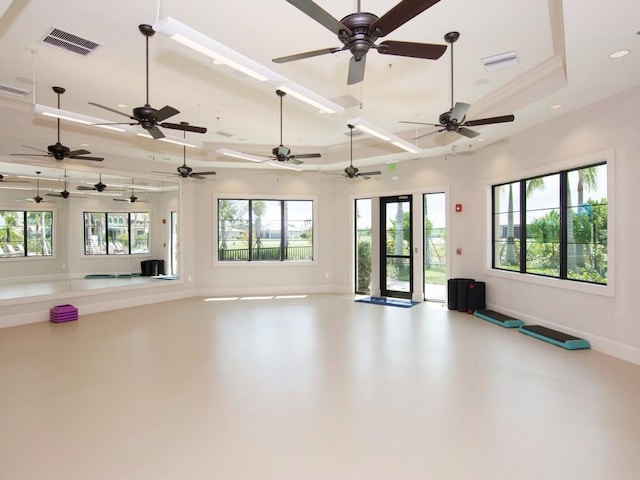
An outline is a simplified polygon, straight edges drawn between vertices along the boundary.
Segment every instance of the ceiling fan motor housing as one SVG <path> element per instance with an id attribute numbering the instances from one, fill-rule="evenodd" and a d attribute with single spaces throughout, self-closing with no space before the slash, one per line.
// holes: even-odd
<path id="1" fill-rule="evenodd" d="M 290 152 L 289 148 L 282 145 L 279 146 L 274 148 L 273 147 L 272 153 L 277 159 L 278 161 L 282 161 L 282 162 L 286 161 L 289 156 Z"/>
<path id="2" fill-rule="evenodd" d="M 381 33 L 380 30 L 370 31 L 370 27 L 378 18 L 376 15 L 364 12 L 358 12 L 346 16 L 340 22 L 352 31 L 351 37 L 346 31 L 340 31 L 338 38 L 350 51 L 357 61 L 364 57 Z"/>
<path id="3" fill-rule="evenodd" d="M 58 142 L 54 145 L 47 146 L 48 151 L 52 154 L 55 159 L 60 161 L 70 154 L 70 149 Z"/>

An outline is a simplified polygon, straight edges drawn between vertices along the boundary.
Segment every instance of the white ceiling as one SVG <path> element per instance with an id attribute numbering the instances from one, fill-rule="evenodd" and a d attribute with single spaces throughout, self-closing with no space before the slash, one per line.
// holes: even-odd
<path id="1" fill-rule="evenodd" d="M 201 0 L 108 0 L 0 0 L 0 83 L 32 91 L 25 99 L 0 94 L 0 160 L 23 161 L 6 153 L 27 153 L 21 144 L 45 149 L 56 140 L 56 121 L 33 114 L 33 103 L 56 107 L 56 96 L 50 88 L 55 85 L 66 87 L 61 109 L 118 122 L 124 118 L 88 104 L 93 101 L 126 112 L 145 103 L 145 40 L 137 28 L 140 23 L 152 24 L 169 15 L 291 80 L 331 100 L 348 95 L 362 103 L 339 114 L 323 114 L 290 96 L 284 97 L 284 143 L 295 153 L 321 152 L 323 157 L 305 161 L 303 169 L 342 169 L 349 162 L 347 119 L 359 116 L 409 140 L 431 129 L 401 124 L 399 120 L 433 122 L 450 107 L 450 50 L 437 61 L 396 57 L 369 51 L 364 82 L 350 86 L 345 83 L 350 55 L 348 51 L 281 64 L 271 63 L 271 58 L 341 45 L 334 34 L 284 0 L 241 2 Z M 383 39 L 444 44 L 443 35 L 452 30 L 462 33 L 454 48 L 455 100 L 472 104 L 467 119 L 514 113 L 514 123 L 473 128 L 482 132 L 483 144 L 452 133 L 433 134 L 416 141 L 426 158 L 454 148 L 475 149 L 612 94 L 640 85 L 640 3 L 636 0 L 582 1 L 538 0 L 442 0 Z M 158 33 L 150 39 L 150 104 L 157 109 L 169 104 L 182 112 L 167 121 L 208 127 L 207 135 L 187 133 L 188 138 L 203 141 L 205 147 L 186 151 L 191 165 L 218 167 L 256 165 L 218 155 L 214 150 L 224 147 L 265 156 L 279 143 L 279 101 L 273 86 L 238 74 L 228 67 L 215 65 L 203 56 Z M 109 161 L 110 157 L 138 159 L 159 156 L 178 165 L 182 160 L 182 147 L 62 122 L 61 142 L 72 149 L 85 148 Z M 416 157 L 362 133 L 354 142 L 354 163 L 363 166 Z M 99 48 L 85 58 L 39 43 L 52 26 L 99 43 Z M 490 72 L 483 70 L 482 57 L 517 50 L 520 65 Z M 321 7 L 338 19 L 357 10 L 356 0 L 316 0 Z M 381 16 L 394 5 L 394 1 L 362 0 L 362 9 Z M 611 61 L 610 52 L 629 48 L 631 55 Z M 564 104 L 561 110 L 549 110 L 550 104 Z M 163 130 L 180 137 L 182 132 Z"/>

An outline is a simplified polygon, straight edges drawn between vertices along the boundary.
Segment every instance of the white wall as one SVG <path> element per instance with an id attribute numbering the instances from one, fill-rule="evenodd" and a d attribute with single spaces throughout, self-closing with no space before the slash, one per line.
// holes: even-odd
<path id="1" fill-rule="evenodd" d="M 497 276 L 487 269 L 482 279 L 487 281 L 488 304 L 498 310 L 519 315 L 523 320 L 555 326 L 569 333 L 576 332 L 590 340 L 593 347 L 636 363 L 640 363 L 640 324 L 636 311 L 635 299 L 637 294 L 635 276 L 640 267 L 640 262 L 636 253 L 640 230 L 637 220 L 638 216 L 639 195 L 635 180 L 640 178 L 640 89 L 635 89 L 563 116 L 557 120 L 537 127 L 483 149 L 473 155 L 478 179 L 475 189 L 483 213 L 475 218 L 475 228 L 484 240 L 481 254 L 472 258 L 476 271 L 486 267 L 487 235 L 486 199 L 487 187 L 495 178 L 517 180 L 523 177 L 525 172 L 552 173 L 561 164 L 582 158 L 597 158 L 600 152 L 613 151 L 614 175 L 609 184 L 610 219 L 615 217 L 615 231 L 609 231 L 609 244 L 615 255 L 609 262 L 609 296 L 599 294 L 599 289 L 569 290 L 563 288 L 568 282 L 551 281 L 534 283 L 525 281 L 519 274 Z"/>
<path id="2" fill-rule="evenodd" d="M 540 323 L 588 338 L 594 348 L 640 364 L 640 323 L 635 316 L 634 275 L 640 264 L 635 253 L 636 239 L 640 238 L 640 228 L 636 221 L 639 192 L 633 180 L 640 177 L 640 137 L 640 89 L 634 89 L 476 151 L 399 163 L 396 171 L 388 173 L 382 164 L 383 175 L 367 181 L 345 182 L 315 172 L 293 173 L 282 171 L 220 170 L 214 181 L 199 182 L 192 180 L 182 182 L 180 222 L 181 234 L 181 273 L 184 283 L 149 292 L 149 298 L 165 299 L 188 295 L 207 295 L 314 292 L 335 292 L 348 293 L 353 291 L 353 198 L 358 197 L 447 191 L 449 196 L 449 249 L 462 248 L 462 255 L 449 257 L 449 277 L 467 276 L 486 281 L 489 307 L 518 316 L 528 323 Z M 490 207 L 487 202 L 488 188 L 495 179 L 517 180 L 528 172 L 550 173 L 561 164 L 606 151 L 613 151 L 615 168 L 614 188 L 608 192 L 617 228 L 608 239 L 615 250 L 615 260 L 610 266 L 610 287 L 607 295 L 598 295 L 596 289 L 571 290 L 563 287 L 572 282 L 545 281 L 531 282 L 523 275 L 494 274 L 488 267 L 488 222 Z M 217 197 L 238 198 L 311 198 L 315 200 L 316 213 L 314 229 L 317 255 L 311 264 L 264 264 L 222 265 L 215 261 L 215 204 Z M 109 299 L 122 306 L 136 298 L 136 291 L 79 300 L 80 304 L 105 306 Z M 462 213 L 453 212 L 454 203 L 463 203 Z"/>

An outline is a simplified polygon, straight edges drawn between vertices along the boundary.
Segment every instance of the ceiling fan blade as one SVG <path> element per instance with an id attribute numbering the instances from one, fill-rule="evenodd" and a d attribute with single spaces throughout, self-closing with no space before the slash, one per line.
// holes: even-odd
<path id="1" fill-rule="evenodd" d="M 466 126 L 470 126 L 485 125 L 490 124 L 511 122 L 514 121 L 515 117 L 513 114 L 509 115 L 479 119 L 468 121 L 463 124 Z"/>
<path id="2" fill-rule="evenodd" d="M 201 171 L 197 172 L 192 172 L 192 175 L 205 176 L 210 175 L 214 175 L 218 174 L 214 171 Z"/>
<path id="3" fill-rule="evenodd" d="M 172 116 L 179 114 L 180 112 L 176 109 L 172 107 L 167 105 L 154 113 L 153 117 L 157 122 L 161 122 L 166 119 Z"/>
<path id="4" fill-rule="evenodd" d="M 69 155 L 69 157 L 68 158 L 77 160 L 96 161 L 104 161 L 104 158 L 98 157 L 79 156 L 75 156 Z"/>
<path id="5" fill-rule="evenodd" d="M 467 112 L 471 105 L 465 103 L 457 102 L 454 106 L 449 116 L 450 122 L 455 123 L 462 123 Z"/>
<path id="6" fill-rule="evenodd" d="M 416 16 L 440 1 L 441 0 L 403 0 L 377 20 L 371 25 L 370 30 L 380 29 L 380 37 L 385 36 Z"/>
<path id="7" fill-rule="evenodd" d="M 166 128 L 197 133 L 203 134 L 207 132 L 207 127 L 201 127 L 189 125 L 170 123 L 165 122 L 160 124 L 161 127 Z"/>
<path id="8" fill-rule="evenodd" d="M 357 175 L 362 176 L 367 176 L 380 175 L 383 173 L 380 171 L 372 171 L 370 172 L 361 172 L 357 173 Z"/>
<path id="9" fill-rule="evenodd" d="M 24 148 L 27 148 L 42 152 L 43 153 L 48 153 L 48 151 L 38 148 L 30 146 L 24 145 L 20 145 Z"/>
<path id="10" fill-rule="evenodd" d="M 40 155 L 36 154 L 13 154 L 12 152 L 11 156 L 21 156 L 36 157 L 40 157 L 38 156 L 45 157 L 49 157 L 53 155 L 49 154 L 44 154 Z"/>
<path id="11" fill-rule="evenodd" d="M 380 54 L 401 56 L 434 60 L 439 59 L 445 52 L 448 46 L 444 45 L 409 42 L 393 41 L 386 41 L 378 44 L 378 51 Z"/>
<path id="12" fill-rule="evenodd" d="M 77 190 L 86 191 L 93 191 L 97 190 L 96 188 L 92 186 L 80 185 L 76 187 Z"/>
<path id="13" fill-rule="evenodd" d="M 291 4 L 337 35 L 342 31 L 344 31 L 351 36 L 351 31 L 339 21 L 311 0 L 287 0 L 287 2 Z"/>
<path id="14" fill-rule="evenodd" d="M 159 138 L 164 138 L 165 136 L 159 128 L 155 125 L 148 129 L 147 129 L 152 137 L 156 140 L 161 139 Z"/>
<path id="15" fill-rule="evenodd" d="M 128 118 L 135 120 L 135 118 L 126 113 L 120 111 L 100 104 L 92 102 L 87 102 L 91 105 L 107 110 L 120 115 L 125 116 Z"/>
<path id="16" fill-rule="evenodd" d="M 299 160 L 292 156 L 287 159 L 287 163 L 290 163 L 295 165 L 299 165 L 303 163 L 303 162 Z"/>
<path id="17" fill-rule="evenodd" d="M 442 126 L 440 124 L 426 123 L 421 122 L 405 121 L 399 121 L 399 123 L 411 124 L 422 125 L 438 127 Z"/>
<path id="18" fill-rule="evenodd" d="M 413 138 L 412 140 L 416 140 L 424 137 L 430 135 L 444 131 L 446 129 L 438 129 L 440 130 L 436 130 L 419 135 Z"/>
<path id="19" fill-rule="evenodd" d="M 366 55 L 362 57 L 357 62 L 354 56 L 351 57 L 349 65 L 348 80 L 347 84 L 350 85 L 355 84 L 361 82 L 364 78 L 366 59 Z"/>
<path id="20" fill-rule="evenodd" d="M 322 154 L 318 153 L 310 153 L 308 154 L 300 154 L 292 155 L 288 158 L 291 159 L 301 159 L 316 158 L 320 158 Z"/>
<path id="21" fill-rule="evenodd" d="M 314 57 L 337 52 L 344 50 L 346 48 L 325 48 L 323 49 L 315 50 L 297 54 L 271 59 L 275 63 L 285 63 L 302 59 Z"/>
<path id="22" fill-rule="evenodd" d="M 460 134 L 468 138 L 473 138 L 478 136 L 481 135 L 480 133 L 465 127 L 461 127 L 456 130 L 456 131 Z"/>
<path id="23" fill-rule="evenodd" d="M 194 178 L 201 180 L 203 180 L 207 178 L 206 176 L 201 175 L 197 173 L 193 173 L 193 171 L 189 176 L 189 177 Z"/>
<path id="24" fill-rule="evenodd" d="M 79 149 L 81 150 L 70 151 L 68 155 L 69 157 L 83 155 L 89 154 L 92 153 L 84 149 Z"/>

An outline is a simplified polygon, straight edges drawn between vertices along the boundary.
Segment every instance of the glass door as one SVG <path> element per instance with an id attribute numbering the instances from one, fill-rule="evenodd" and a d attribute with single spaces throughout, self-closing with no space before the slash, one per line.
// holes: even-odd
<path id="1" fill-rule="evenodd" d="M 372 253 L 372 223 L 371 198 L 355 199 L 355 293 L 362 294 L 371 294 Z"/>
<path id="2" fill-rule="evenodd" d="M 170 247 L 169 251 L 170 267 L 168 274 L 171 275 L 177 275 L 178 273 L 178 215 L 176 211 L 172 211 L 170 217 Z"/>
<path id="3" fill-rule="evenodd" d="M 381 281 L 381 296 L 405 298 L 411 298 L 413 292 L 412 237 L 411 195 L 402 195 L 401 196 L 383 197 L 380 200 L 381 250 L 380 261 Z"/>
<path id="4" fill-rule="evenodd" d="M 429 193 L 423 195 L 424 229 L 424 297 L 425 301 L 446 302 L 446 223 L 445 193 Z"/>

